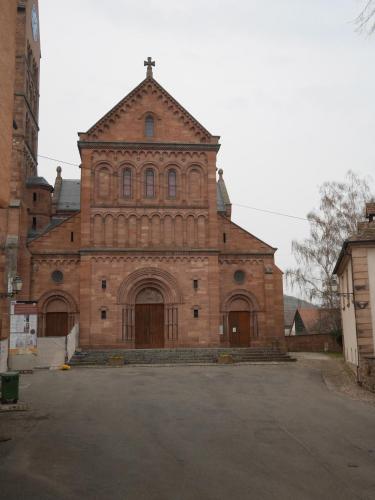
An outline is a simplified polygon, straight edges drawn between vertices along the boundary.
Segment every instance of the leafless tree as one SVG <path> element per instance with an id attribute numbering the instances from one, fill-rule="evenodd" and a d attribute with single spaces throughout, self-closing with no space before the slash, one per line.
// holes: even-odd
<path id="1" fill-rule="evenodd" d="M 337 307 L 338 299 L 335 293 L 332 273 L 344 240 L 356 232 L 357 224 L 364 216 L 365 203 L 371 200 L 370 182 L 369 178 L 362 178 L 353 172 L 349 171 L 344 182 L 326 182 L 319 188 L 320 198 L 319 209 L 310 212 L 307 216 L 310 226 L 310 236 L 304 240 L 292 242 L 292 251 L 297 263 L 297 267 L 286 271 L 286 281 L 293 287 L 298 287 L 303 295 L 325 307 Z"/>
<path id="2" fill-rule="evenodd" d="M 375 33 L 375 0 L 366 0 L 363 10 L 361 12 L 355 20 L 357 27 L 357 31 L 363 32 L 364 31 L 370 34 Z"/>

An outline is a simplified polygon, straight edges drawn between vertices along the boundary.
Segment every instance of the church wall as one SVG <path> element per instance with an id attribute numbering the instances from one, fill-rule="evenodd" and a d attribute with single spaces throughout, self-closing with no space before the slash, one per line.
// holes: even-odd
<path id="1" fill-rule="evenodd" d="M 77 214 L 67 219 L 54 228 L 36 238 L 29 243 L 28 247 L 31 253 L 53 252 L 57 254 L 65 252 L 79 252 L 81 241 L 81 236 L 80 232 L 81 228 L 81 214 L 77 212 Z"/>
<path id="2" fill-rule="evenodd" d="M 277 339 L 283 343 L 284 339 L 283 325 L 282 274 L 273 263 L 273 256 L 267 257 L 220 255 L 220 308 L 222 320 L 225 330 L 225 315 L 228 310 L 228 299 L 234 295 L 240 297 L 243 293 L 249 297 L 250 305 L 250 311 L 256 312 L 257 320 L 257 332 L 252 331 L 252 345 Z M 244 281 L 236 281 L 235 274 L 241 270 L 244 274 Z M 225 334 L 221 341 L 228 341 Z"/>
<path id="3" fill-rule="evenodd" d="M 107 255 L 84 256 L 86 273 L 90 268 L 90 278 L 84 283 L 85 293 L 81 288 L 81 304 L 84 305 L 85 311 L 81 308 L 80 335 L 80 342 L 83 347 L 88 346 L 134 347 L 134 342 L 123 340 L 122 329 L 122 313 L 126 300 L 122 301 L 118 297 L 121 284 L 137 271 L 151 268 L 166 272 L 175 278 L 177 287 L 182 293 L 181 303 L 176 304 L 178 311 L 178 336 L 176 340 L 167 341 L 166 346 L 198 346 L 217 345 L 219 338 L 218 313 L 216 307 L 218 289 L 214 287 L 217 274 L 217 257 L 199 256 L 171 256 L 131 255 L 125 256 Z M 107 318 L 102 321 L 101 316 L 101 310 L 106 310 Z M 199 309 L 199 317 L 194 319 L 194 308 Z M 101 288 L 101 280 L 106 280 L 106 289 Z M 194 289 L 193 280 L 198 280 L 198 289 Z"/>
<path id="4" fill-rule="evenodd" d="M 34 255 L 31 262 L 32 270 L 30 288 L 30 297 L 38 302 L 39 323 L 38 328 L 38 336 L 45 336 L 45 319 L 46 305 L 52 297 L 60 298 L 70 305 L 65 310 L 70 314 L 69 323 L 70 327 L 74 326 L 75 322 L 79 322 L 79 296 L 80 284 L 79 277 L 80 267 L 79 256 L 61 254 L 52 256 L 44 255 Z M 57 271 L 63 274 L 61 281 L 56 282 L 53 278 L 53 273 Z"/>
<path id="5" fill-rule="evenodd" d="M 220 250 L 224 252 L 237 251 L 244 251 L 262 253 L 262 252 L 273 255 L 275 250 L 272 247 L 246 231 L 225 217 L 218 214 L 219 234 L 218 233 L 219 238 L 218 242 Z M 224 240 L 224 233 L 225 235 L 225 243 Z"/>

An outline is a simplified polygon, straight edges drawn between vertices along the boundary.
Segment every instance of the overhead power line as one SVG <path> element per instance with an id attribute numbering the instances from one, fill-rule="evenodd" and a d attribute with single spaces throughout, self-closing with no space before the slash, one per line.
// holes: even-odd
<path id="1" fill-rule="evenodd" d="M 232 203 L 232 206 L 234 206 L 264 213 L 271 215 L 275 215 L 302 221 L 306 222 L 309 219 L 302 217 L 283 213 L 271 210 L 258 208 L 259 207 L 254 207 L 242 204 Z M 78 167 L 80 167 L 80 165 L 47 156 L 38 154 L 38 157 L 49 160 L 57 162 L 63 164 Z M 160 188 L 160 186 L 156 183 L 155 185 Z M 139 183 L 143 183 L 143 181 L 138 181 Z M 136 178 L 133 182 L 137 182 Z"/>

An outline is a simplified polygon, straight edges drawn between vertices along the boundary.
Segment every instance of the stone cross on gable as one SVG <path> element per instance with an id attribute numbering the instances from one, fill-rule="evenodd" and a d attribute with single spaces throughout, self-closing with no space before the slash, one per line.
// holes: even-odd
<path id="1" fill-rule="evenodd" d="M 148 56 L 147 61 L 144 61 L 144 66 L 147 66 L 147 71 L 146 78 L 153 77 L 152 65 L 153 66 L 155 67 L 155 61 L 152 61 L 152 58 Z"/>

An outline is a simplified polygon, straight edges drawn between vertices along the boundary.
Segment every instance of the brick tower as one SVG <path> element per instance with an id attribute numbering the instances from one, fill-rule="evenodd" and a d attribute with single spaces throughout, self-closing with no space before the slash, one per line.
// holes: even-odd
<path id="1" fill-rule="evenodd" d="M 29 297 L 30 255 L 26 247 L 29 228 L 29 204 L 27 191 L 28 179 L 37 177 L 37 162 L 39 98 L 39 73 L 41 52 L 40 47 L 38 1 L 34 0 L 15 1 L 5 0 L 1 13 L 5 18 L 1 34 L 0 70 L 2 75 L 1 84 L 5 91 L 2 98 L 0 157 L 3 161 L 1 173 L 0 192 L 0 280 L 2 293 L 12 291 L 12 281 L 16 275 L 22 275 L 24 285 L 21 297 Z M 0 339 L 6 339 L 9 334 L 9 297 L 2 297 L 0 309 Z"/>

